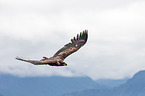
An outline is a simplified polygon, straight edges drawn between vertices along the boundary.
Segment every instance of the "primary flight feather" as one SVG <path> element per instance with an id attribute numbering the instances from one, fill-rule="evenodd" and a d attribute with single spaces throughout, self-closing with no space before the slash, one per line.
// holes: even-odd
<path id="1" fill-rule="evenodd" d="M 39 61 L 33 60 L 28 60 L 18 57 L 15 59 L 31 63 L 35 65 L 43 65 L 58 66 L 67 66 L 67 65 L 64 61 L 65 58 L 71 54 L 75 52 L 79 49 L 87 42 L 88 34 L 88 30 L 85 30 L 79 34 L 78 33 L 76 38 L 75 36 L 72 40 L 71 38 L 71 42 L 67 44 L 55 53 L 54 56 L 49 58 L 45 57 Z"/>

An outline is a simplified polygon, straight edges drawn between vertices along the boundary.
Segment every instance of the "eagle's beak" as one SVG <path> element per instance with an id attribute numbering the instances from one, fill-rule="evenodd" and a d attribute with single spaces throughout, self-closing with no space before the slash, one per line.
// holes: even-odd
<path id="1" fill-rule="evenodd" d="M 67 66 L 66 62 L 65 64 L 64 62 L 64 66 Z"/>

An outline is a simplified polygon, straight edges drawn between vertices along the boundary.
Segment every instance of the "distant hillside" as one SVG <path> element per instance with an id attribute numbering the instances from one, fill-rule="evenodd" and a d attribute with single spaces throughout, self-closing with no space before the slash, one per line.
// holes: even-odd
<path id="1" fill-rule="evenodd" d="M 112 79 L 102 79 L 96 80 L 97 83 L 101 85 L 107 86 L 108 88 L 112 88 L 117 87 L 122 84 L 127 83 L 125 82 L 129 79 L 127 78 L 123 79 L 116 80 Z"/>
<path id="2" fill-rule="evenodd" d="M 30 77 L 22 78 L 9 75 L 0 75 L 0 93 L 4 95 L 2 96 L 59 96 L 65 93 L 68 93 L 80 90 L 89 89 L 100 88 L 98 89 L 103 88 L 105 87 L 98 84 L 94 81 L 87 77 L 56 77 Z"/>
<path id="3" fill-rule="evenodd" d="M 96 89 L 91 89 L 80 91 L 74 92 L 69 94 L 65 94 L 62 96 L 145 96 L 145 71 L 141 71 L 137 73 L 132 77 L 134 78 L 129 79 L 126 83 L 121 85 L 121 86 L 111 89 L 102 89 L 104 90 Z"/>
<path id="4" fill-rule="evenodd" d="M 145 96 L 145 71 L 141 71 L 137 73 L 132 77 L 134 78 L 129 79 L 126 83 L 115 89 L 116 91 L 117 89 L 116 95 L 119 96 Z"/>

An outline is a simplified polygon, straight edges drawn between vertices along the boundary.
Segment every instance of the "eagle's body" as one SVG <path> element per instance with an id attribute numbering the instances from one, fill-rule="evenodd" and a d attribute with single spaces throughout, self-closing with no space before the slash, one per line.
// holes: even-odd
<path id="1" fill-rule="evenodd" d="M 86 30 L 82 32 L 82 34 L 81 32 L 79 36 L 79 33 L 75 39 L 75 36 L 72 40 L 71 38 L 71 42 L 67 44 L 62 48 L 55 53 L 54 56 L 49 58 L 45 57 L 39 61 L 33 60 L 26 60 L 18 57 L 15 59 L 31 63 L 35 65 L 43 65 L 58 66 L 67 66 L 67 65 L 64 61 L 65 58 L 71 54 L 75 52 L 85 44 L 87 40 L 88 36 L 88 31 Z"/>

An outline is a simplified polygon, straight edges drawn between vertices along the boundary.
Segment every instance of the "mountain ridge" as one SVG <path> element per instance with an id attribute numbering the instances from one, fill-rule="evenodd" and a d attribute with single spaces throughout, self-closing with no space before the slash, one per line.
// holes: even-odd
<path id="1" fill-rule="evenodd" d="M 62 95 L 63 96 L 145 96 L 145 81 L 144 83 L 145 79 L 145 70 L 143 70 L 136 73 L 136 74 L 125 83 L 117 87 L 110 89 L 92 89 L 79 91 L 75 92 Z"/>
<path id="2" fill-rule="evenodd" d="M 62 77 L 58 76 L 46 77 L 20 77 L 9 75 L 0 75 L 0 93 L 4 95 L 5 96 L 30 96 L 31 93 L 31 96 L 60 96 L 65 93 L 74 92 L 78 90 L 88 89 L 99 88 L 103 88 L 106 86 L 102 86 L 98 84 L 94 81 L 88 77 Z"/>

